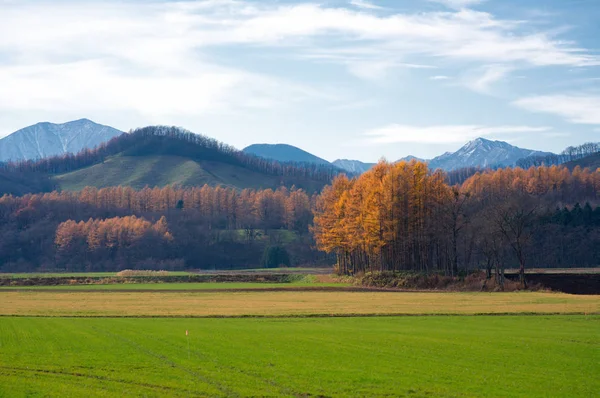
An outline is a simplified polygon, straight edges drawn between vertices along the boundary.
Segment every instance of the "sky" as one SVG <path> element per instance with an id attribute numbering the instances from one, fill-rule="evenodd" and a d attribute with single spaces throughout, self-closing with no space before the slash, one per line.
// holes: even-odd
<path id="1" fill-rule="evenodd" d="M 173 1 L 0 0 L 0 138 L 23 127 L 43 121 L 58 123 L 83 118 L 124 130 L 155 124 L 179 126 L 241 148 L 254 143 L 288 143 L 331 161 L 340 158 L 376 161 L 383 157 L 393 161 L 410 154 L 427 159 L 458 148 L 476 137 L 502 140 L 521 147 L 556 152 L 566 147 L 600 139 L 600 0 L 363 0 L 281 1 L 225 0 Z"/>

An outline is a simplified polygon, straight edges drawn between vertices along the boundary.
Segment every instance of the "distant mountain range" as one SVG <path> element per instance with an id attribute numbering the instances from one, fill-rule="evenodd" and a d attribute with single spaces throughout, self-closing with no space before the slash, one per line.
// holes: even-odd
<path id="1" fill-rule="evenodd" d="M 253 144 L 243 149 L 243 152 L 265 158 L 283 162 L 314 163 L 324 165 L 331 165 L 331 163 L 310 153 L 291 145 L 283 144 Z"/>
<path id="2" fill-rule="evenodd" d="M 124 133 L 111 127 L 98 124 L 86 119 L 82 119 L 62 124 L 40 123 L 19 130 L 0 140 L 0 162 L 12 160 L 14 161 L 36 159 L 69 153 L 76 153 L 85 148 L 92 148 Z M 447 152 L 428 161 L 414 156 L 406 156 L 397 161 L 409 161 L 414 160 L 427 162 L 430 168 L 448 171 L 464 168 L 477 167 L 500 167 L 515 166 L 519 160 L 539 158 L 554 155 L 548 152 L 520 148 L 501 141 L 494 141 L 483 138 L 477 138 L 467 143 L 455 152 Z M 376 164 L 349 159 L 339 159 L 331 162 L 294 146 L 285 144 L 254 144 L 243 149 L 244 153 L 282 162 L 295 162 L 331 166 L 354 175 L 364 173 Z"/>
<path id="3" fill-rule="evenodd" d="M 5 137 L 0 140 L 0 161 L 15 161 L 36 159 L 69 153 L 76 153 L 86 148 L 92 148 L 117 136 L 123 134 L 123 132 L 108 126 L 100 125 L 86 118 L 61 124 L 56 124 L 45 122 L 36 124 L 19 130 Z"/>
<path id="4" fill-rule="evenodd" d="M 499 167 L 514 166 L 518 160 L 531 156 L 542 156 L 549 155 L 552 153 L 520 148 L 501 141 L 494 141 L 482 138 L 478 138 L 470 141 L 457 151 L 453 153 L 447 152 L 429 161 L 429 165 L 430 169 L 441 169 L 447 171 L 468 167 Z"/>
<path id="5" fill-rule="evenodd" d="M 409 161 L 413 160 L 427 162 L 431 169 L 441 169 L 447 171 L 470 167 L 501 167 L 514 166 L 518 160 L 533 156 L 544 156 L 552 153 L 520 148 L 501 141 L 494 141 L 483 138 L 478 138 L 469 142 L 455 152 L 447 152 L 430 160 L 424 159 L 409 155 L 397 161 Z M 274 145 L 266 144 L 257 144 L 245 148 L 244 152 L 267 158 L 285 162 L 287 161 L 326 164 L 331 164 L 325 160 L 294 146 L 279 144 Z M 352 174 L 362 174 L 371 168 L 376 163 L 366 163 L 361 161 L 348 159 L 338 159 L 331 163 L 335 166 Z"/>

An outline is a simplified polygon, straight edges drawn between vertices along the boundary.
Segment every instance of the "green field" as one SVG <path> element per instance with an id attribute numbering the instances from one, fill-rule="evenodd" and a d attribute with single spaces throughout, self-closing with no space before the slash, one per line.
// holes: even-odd
<path id="1" fill-rule="evenodd" d="M 298 397 L 395 396 L 418 397 L 477 397 L 486 396 L 539 397 L 553 396 L 592 397 L 600 388 L 600 296 L 539 292 L 490 293 L 355 291 L 343 283 L 329 283 L 331 276 L 319 275 L 302 278 L 306 283 L 142 283 L 17 287 L 0 287 L 0 397 L 210 397 L 283 396 Z"/>
<path id="2" fill-rule="evenodd" d="M 600 390 L 600 352 L 600 316 L 513 316 L 449 317 L 428 317 L 281 319 L 88 319 L 66 318 L 0 318 L 0 397 L 45 396 L 75 397 L 118 396 L 408 396 L 520 396 L 524 397 L 565 396 L 592 397 Z"/>

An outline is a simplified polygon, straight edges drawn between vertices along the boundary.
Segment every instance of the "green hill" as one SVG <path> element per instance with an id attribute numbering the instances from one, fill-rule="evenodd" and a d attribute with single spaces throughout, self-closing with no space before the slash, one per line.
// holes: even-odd
<path id="1" fill-rule="evenodd" d="M 54 184 L 62 190 L 80 190 L 87 186 L 100 188 L 114 186 L 129 186 L 136 188 L 172 185 L 187 186 L 224 186 L 242 189 L 247 188 L 260 189 L 296 186 L 309 192 L 317 191 L 330 182 L 339 170 L 330 165 L 281 163 L 244 153 L 230 146 L 208 137 L 192 133 L 178 127 L 150 126 L 116 137 L 92 150 L 84 150 L 75 155 L 69 154 L 42 159 L 36 161 L 5 165 L 4 170 L 7 179 L 23 182 L 21 175 L 43 175 L 49 184 Z M 18 186 L 10 189 L 21 191 L 23 187 Z"/>
<path id="2" fill-rule="evenodd" d="M 172 185 L 191 186 L 216 185 L 239 188 L 252 188 L 256 189 L 267 188 L 276 188 L 281 185 L 292 185 L 310 191 L 320 190 L 324 184 L 310 179 L 293 178 L 270 175 L 252 170 L 239 166 L 216 161 L 194 160 L 183 156 L 162 155 L 126 156 L 119 154 L 107 158 L 104 162 L 66 173 L 56 175 L 52 178 L 62 190 L 80 190 L 87 186 L 93 186 L 99 188 L 122 185 L 140 189 L 146 186 L 150 187 Z"/>

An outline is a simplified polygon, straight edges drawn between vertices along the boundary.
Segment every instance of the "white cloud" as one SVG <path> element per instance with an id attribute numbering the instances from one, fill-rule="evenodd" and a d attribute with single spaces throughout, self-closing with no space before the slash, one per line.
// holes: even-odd
<path id="1" fill-rule="evenodd" d="M 392 124 L 384 127 L 374 129 L 366 132 L 365 136 L 369 137 L 368 141 L 375 144 L 406 143 L 442 144 L 457 143 L 461 143 L 479 137 L 486 137 L 509 134 L 538 133 L 544 132 L 551 129 L 547 127 L 517 126 L 496 126 L 466 125 L 413 126 L 396 124 Z"/>
<path id="2" fill-rule="evenodd" d="M 477 92 L 484 93 L 488 93 L 492 87 L 492 85 L 506 77 L 506 75 L 514 69 L 512 67 L 505 65 L 490 65 L 483 68 L 483 73 L 475 77 L 471 77 L 467 79 L 466 83 L 467 87 Z"/>
<path id="3" fill-rule="evenodd" d="M 579 124 L 600 124 L 600 96 L 571 94 L 565 94 L 561 95 L 534 96 L 520 99 L 512 104 L 531 111 L 538 112 L 555 114 L 564 118 L 571 122 Z"/>
<path id="4" fill-rule="evenodd" d="M 0 68 L 0 109 L 9 111 L 32 110 L 41 110 L 59 112 L 65 110 L 87 113 L 95 110 L 114 111 L 130 110 L 150 118 L 162 115 L 198 115 L 210 113 L 226 113 L 232 110 L 273 109 L 310 98 L 314 100 L 331 100 L 324 94 L 302 86 L 238 70 L 213 66 L 194 64 L 197 69 L 193 74 L 182 73 L 181 77 L 174 73 L 144 73 L 130 75 L 109 63 L 95 60 L 56 65 L 47 65 L 13 68 Z"/>
<path id="5" fill-rule="evenodd" d="M 58 2 L 21 1 L 0 3 L 0 110 L 30 109 L 83 110 L 94 108 L 131 110 L 142 114 L 169 113 L 191 114 L 280 105 L 305 100 L 336 100 L 336 95 L 285 78 L 253 72 L 236 65 L 235 53 L 241 49 L 271 49 L 280 56 L 298 57 L 307 62 L 333 62 L 345 66 L 353 74 L 365 79 L 382 79 L 399 68 L 424 68 L 441 59 L 464 62 L 503 63 L 514 65 L 557 65 L 580 66 L 599 64 L 598 57 L 568 41 L 556 39 L 544 32 L 526 33 L 521 31 L 522 22 L 497 19 L 492 14 L 466 9 L 442 12 L 373 14 L 369 10 L 334 7 L 308 3 L 282 5 L 276 2 L 252 2 L 243 0 L 160 2 L 109 1 L 83 2 L 66 0 Z M 230 52 L 226 65 L 212 52 L 216 48 Z M 499 78 L 491 72 L 479 84 L 484 87 Z M 275 70 L 275 74 L 286 75 L 286 70 Z"/>
<path id="6" fill-rule="evenodd" d="M 350 3 L 352 5 L 359 8 L 370 9 L 383 9 L 383 7 L 379 6 L 367 1 L 363 0 L 351 0 Z"/>
<path id="7" fill-rule="evenodd" d="M 449 76 L 441 75 L 435 75 L 437 76 L 432 76 L 428 79 L 433 80 L 447 80 L 451 78 Z"/>
<path id="8" fill-rule="evenodd" d="M 237 1 L 200 1 L 169 3 L 93 3 L 63 2 L 55 4 L 39 4 L 27 2 L 23 5 L 5 6 L 0 15 L 0 48 L 21 55 L 35 56 L 32 51 L 56 55 L 108 53 L 127 56 L 132 44 L 147 45 L 142 51 L 136 51 L 133 56 L 141 57 L 149 51 L 156 52 L 150 44 L 156 44 L 162 52 L 167 52 L 171 55 L 188 53 L 195 49 L 234 44 L 254 44 L 292 47 L 297 50 L 345 51 L 346 56 L 361 56 L 363 50 L 368 47 L 371 56 L 423 54 L 470 60 L 515 61 L 537 65 L 561 65 L 580 66 L 600 63 L 599 58 L 567 41 L 554 39 L 547 33 L 520 33 L 520 27 L 525 25 L 525 21 L 500 20 L 488 13 L 471 10 L 409 14 L 400 13 L 380 16 L 344 8 L 334 8 L 311 4 L 280 5 Z M 329 40 L 338 40 L 334 47 Z"/>

